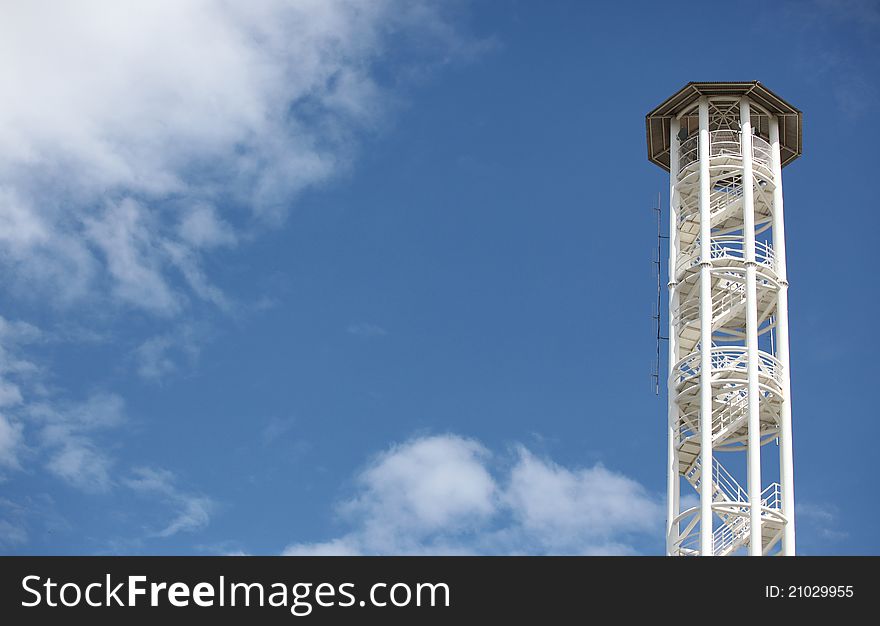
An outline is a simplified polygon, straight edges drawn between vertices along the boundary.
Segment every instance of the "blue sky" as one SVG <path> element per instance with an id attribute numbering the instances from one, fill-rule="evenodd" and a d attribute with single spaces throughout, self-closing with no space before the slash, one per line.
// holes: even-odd
<path id="1" fill-rule="evenodd" d="M 790 282 L 795 461 L 799 550 L 809 554 L 877 554 L 874 446 L 879 415 L 873 400 L 878 288 L 871 257 L 880 227 L 873 187 L 880 71 L 880 11 L 874 2 L 725 3 L 722 18 L 707 4 L 544 2 L 396 2 L 374 2 L 148 3 L 2 6 L 0 41 L 0 306 L 0 552 L 9 554 L 662 553 L 666 401 L 651 389 L 654 217 L 650 209 L 667 176 L 645 159 L 644 114 L 690 80 L 759 80 L 804 111 L 804 156 L 784 170 Z"/>

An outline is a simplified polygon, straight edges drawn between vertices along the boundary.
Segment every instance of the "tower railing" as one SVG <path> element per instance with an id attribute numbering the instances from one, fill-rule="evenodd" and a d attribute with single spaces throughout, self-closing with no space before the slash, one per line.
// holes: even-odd
<path id="1" fill-rule="evenodd" d="M 710 260 L 732 260 L 738 262 L 745 262 L 745 238 L 741 235 L 723 235 L 710 238 Z M 676 264 L 676 275 L 680 275 L 690 269 L 699 266 L 702 260 L 700 254 L 701 248 L 699 239 L 697 239 L 688 251 L 683 251 Z M 776 263 L 772 243 L 763 241 L 755 241 L 755 262 L 776 272 Z"/>
<path id="2" fill-rule="evenodd" d="M 782 508 L 782 501 L 781 486 L 779 482 L 774 482 L 764 489 L 761 495 L 762 503 L 763 507 L 777 510 Z"/>
<path id="3" fill-rule="evenodd" d="M 743 189 L 741 184 L 731 182 L 726 184 L 720 183 L 715 185 L 710 194 L 710 215 L 714 222 L 715 217 L 729 208 L 733 208 L 743 196 Z M 688 201 L 681 204 L 678 217 L 679 221 L 679 225 L 690 219 L 698 218 L 699 214 L 699 199 L 695 196 L 691 196 Z"/>
<path id="4" fill-rule="evenodd" d="M 711 471 L 713 510 L 722 522 L 713 532 L 713 554 L 718 555 L 732 554 L 748 542 L 750 538 L 750 514 L 751 505 L 747 491 L 736 478 L 714 458 Z M 781 485 L 774 481 L 761 492 L 761 518 L 766 523 L 778 524 L 780 520 L 779 513 L 781 506 Z M 675 542 L 679 555 L 694 555 L 698 553 L 700 531 L 694 523 L 689 523 Z M 704 477 L 699 456 L 684 475 L 687 480 L 698 490 Z M 689 517 L 697 510 L 696 507 L 679 514 L 679 521 Z"/>
<path id="5" fill-rule="evenodd" d="M 747 417 L 748 403 L 748 396 L 742 391 L 738 391 L 731 394 L 721 402 L 721 408 L 713 410 L 712 427 L 713 440 L 729 429 L 742 424 Z M 686 439 L 699 436 L 699 406 L 695 406 L 689 413 L 682 415 L 681 423 L 678 433 L 678 439 L 679 443 Z"/>
<path id="6" fill-rule="evenodd" d="M 732 374 L 740 374 L 744 381 L 747 377 L 748 363 L 748 349 L 742 346 L 711 347 L 711 366 L 713 374 L 725 371 Z M 672 381 L 679 388 L 684 382 L 699 378 L 701 366 L 701 351 L 697 350 L 689 354 L 677 363 L 672 370 Z M 777 389 L 781 389 L 783 378 L 782 366 L 781 362 L 767 352 L 759 350 L 758 370 L 760 378 L 773 382 Z"/>
<path id="7" fill-rule="evenodd" d="M 741 142 L 741 132 L 736 130 L 715 130 L 709 132 L 710 152 L 710 157 L 725 156 L 742 157 Z M 694 134 L 681 143 L 679 151 L 679 178 L 690 172 L 688 168 L 699 161 L 699 134 Z M 769 171 L 772 166 L 771 156 L 772 152 L 769 142 L 757 135 L 752 136 L 752 156 L 754 165 L 763 166 Z"/>
<path id="8" fill-rule="evenodd" d="M 744 283 L 732 283 L 723 289 L 719 289 L 712 295 L 712 321 L 718 320 L 724 315 L 734 311 L 745 303 L 746 292 Z M 700 308 L 700 301 L 694 297 L 683 301 L 672 311 L 672 324 L 677 327 L 683 324 L 688 324 L 699 320 Z"/>

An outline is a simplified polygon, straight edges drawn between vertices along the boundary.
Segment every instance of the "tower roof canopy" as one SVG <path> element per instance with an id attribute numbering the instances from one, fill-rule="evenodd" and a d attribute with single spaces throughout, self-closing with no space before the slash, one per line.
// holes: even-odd
<path id="1" fill-rule="evenodd" d="M 729 96 L 735 98 L 746 96 L 770 114 L 778 118 L 779 124 L 781 165 L 785 166 L 799 156 L 802 151 L 802 113 L 756 80 L 748 82 L 690 82 L 646 115 L 646 128 L 648 155 L 649 160 L 668 171 L 670 155 L 670 120 L 694 105 L 700 97 Z M 769 128 L 762 128 L 769 120 L 760 121 L 758 130 L 769 134 Z"/>

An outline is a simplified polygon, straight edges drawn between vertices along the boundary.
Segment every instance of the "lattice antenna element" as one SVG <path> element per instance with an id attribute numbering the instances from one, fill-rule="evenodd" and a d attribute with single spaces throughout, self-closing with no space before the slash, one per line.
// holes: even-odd
<path id="1" fill-rule="evenodd" d="M 660 390 L 661 346 L 661 342 L 668 339 L 662 335 L 662 242 L 669 237 L 662 234 L 662 222 L 661 193 L 658 192 L 657 200 L 653 210 L 656 216 L 657 232 L 657 245 L 653 262 L 657 286 L 656 298 L 652 317 L 656 338 L 656 353 L 653 364 L 652 375 L 655 396 L 659 396 Z"/>
<path id="2" fill-rule="evenodd" d="M 670 555 L 792 555 L 796 554 L 788 313 L 788 295 L 781 168 L 801 155 L 802 113 L 757 82 L 721 83 L 690 83 L 649 113 L 646 120 L 649 160 L 669 171 L 668 291 L 668 438 L 666 552 Z M 699 505 L 682 509 L 681 486 L 690 485 L 699 495 Z M 725 468 L 715 455 L 722 451 L 740 453 L 742 461 Z M 658 347 L 655 391 L 659 393 L 660 299 L 655 317 Z M 661 271 L 661 213 L 658 201 L 658 241 L 656 269 Z M 767 463 L 766 451 L 778 447 L 779 461 Z M 762 485 L 762 476 L 772 476 L 778 470 L 778 480 Z"/>

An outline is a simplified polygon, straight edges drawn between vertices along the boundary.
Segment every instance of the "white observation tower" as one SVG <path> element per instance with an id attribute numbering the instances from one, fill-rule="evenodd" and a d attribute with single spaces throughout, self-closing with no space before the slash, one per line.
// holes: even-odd
<path id="1" fill-rule="evenodd" d="M 795 540 L 787 282 L 781 168 L 801 155 L 802 113 L 758 82 L 691 82 L 650 112 L 646 119 L 649 160 L 670 172 L 669 196 L 668 459 L 667 555 L 678 555 L 795 554 Z M 696 498 L 687 486 L 682 498 L 683 480 L 696 490 Z"/>

